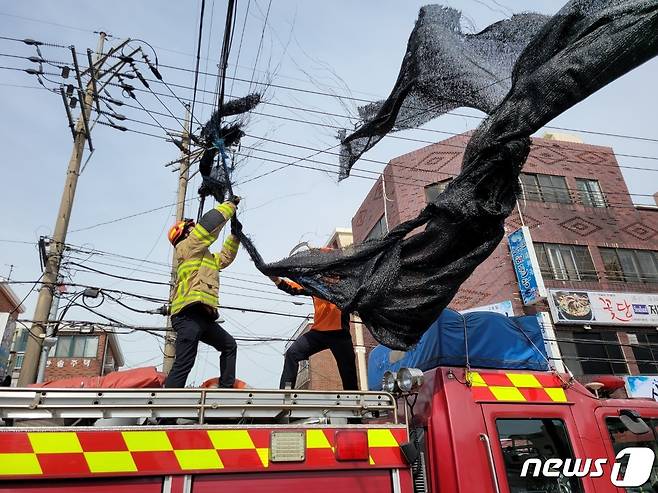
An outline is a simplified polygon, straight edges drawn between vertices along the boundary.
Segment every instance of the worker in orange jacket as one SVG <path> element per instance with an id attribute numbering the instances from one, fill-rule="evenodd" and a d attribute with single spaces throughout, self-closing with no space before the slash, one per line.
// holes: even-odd
<path id="1" fill-rule="evenodd" d="M 300 361 L 306 360 L 312 355 L 326 349 L 331 351 L 336 361 L 344 390 L 358 390 L 358 384 L 354 350 L 349 328 L 349 314 L 342 313 L 338 307 L 323 299 L 315 296 L 300 285 L 292 281 L 272 276 L 273 281 L 280 290 L 292 295 L 301 295 L 312 296 L 314 307 L 314 321 L 310 329 L 295 340 L 285 353 L 284 366 L 280 381 L 280 388 L 294 387 Z"/>

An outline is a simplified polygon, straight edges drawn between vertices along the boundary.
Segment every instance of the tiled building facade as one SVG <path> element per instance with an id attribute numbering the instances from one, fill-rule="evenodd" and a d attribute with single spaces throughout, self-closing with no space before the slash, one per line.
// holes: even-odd
<path id="1" fill-rule="evenodd" d="M 529 229 L 546 288 L 566 291 L 658 294 L 658 206 L 634 206 L 612 148 L 585 144 L 570 136 L 555 135 L 535 139 L 521 177 L 523 193 L 513 214 L 506 221 L 506 234 L 525 226 Z M 468 135 L 460 135 L 391 160 L 353 218 L 352 227 L 355 243 L 378 236 L 402 222 L 411 219 L 459 173 Z M 658 373 L 658 327 L 627 325 L 590 325 L 581 322 L 571 324 L 559 323 L 555 325 L 557 339 L 565 364 L 584 382 L 598 374 Z M 550 310 L 545 302 L 529 307 L 522 303 L 507 240 L 503 240 L 495 251 L 462 286 L 450 307 L 460 310 L 511 300 L 516 315 Z M 626 315 L 623 309 L 616 320 L 621 321 Z"/>
<path id="2" fill-rule="evenodd" d="M 124 366 L 124 361 L 117 335 L 99 330 L 92 330 L 84 332 L 77 331 L 73 332 L 62 329 L 59 333 L 55 346 L 51 349 L 47 360 L 44 381 L 60 380 L 75 377 L 90 377 L 103 376 Z M 14 384 L 18 377 L 22 363 L 22 358 L 28 336 L 26 328 L 18 329 L 15 347 L 16 356 L 13 371 Z"/>

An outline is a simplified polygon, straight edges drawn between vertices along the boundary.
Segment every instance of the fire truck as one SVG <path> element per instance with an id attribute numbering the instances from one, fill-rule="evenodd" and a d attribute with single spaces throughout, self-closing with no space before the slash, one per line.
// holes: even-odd
<path id="1" fill-rule="evenodd" d="M 567 375 L 554 372 L 438 367 L 424 372 L 410 367 L 386 373 L 382 383 L 386 391 L 331 392 L 294 390 L 218 389 L 92 389 L 2 388 L 0 394 L 0 492 L 43 493 L 112 492 L 167 493 L 231 491 L 272 493 L 289 491 L 398 493 L 451 492 L 649 492 L 658 488 L 658 467 L 652 467 L 645 484 L 624 490 L 615 486 L 611 480 L 618 452 L 628 447 L 657 448 L 658 404 L 648 399 L 612 399 L 600 397 Z M 166 418 L 172 425 L 157 424 Z M 547 461 L 553 468 L 545 475 Z M 580 460 L 574 475 L 575 458 Z"/>

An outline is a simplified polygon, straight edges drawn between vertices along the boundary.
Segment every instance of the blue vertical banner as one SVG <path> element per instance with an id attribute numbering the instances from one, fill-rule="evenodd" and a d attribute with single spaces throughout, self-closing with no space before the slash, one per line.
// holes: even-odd
<path id="1" fill-rule="evenodd" d="M 546 297 L 546 292 L 541 275 L 539 266 L 530 235 L 527 227 L 525 226 L 508 235 L 508 243 L 510 250 L 511 256 L 517 279 L 522 300 L 525 305 L 531 305 L 536 303 Z"/>

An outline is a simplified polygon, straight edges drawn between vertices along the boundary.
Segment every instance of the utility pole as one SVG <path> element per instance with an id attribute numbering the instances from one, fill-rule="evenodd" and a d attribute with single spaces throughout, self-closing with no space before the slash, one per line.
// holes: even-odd
<path id="1" fill-rule="evenodd" d="M 50 246 L 34 316 L 34 322 L 30 330 L 32 336 L 28 340 L 23 362 L 18 382 L 18 387 L 24 387 L 35 382 L 37 375 L 38 367 L 43 341 L 43 337 L 53 301 L 53 289 L 58 279 L 61 260 L 64 250 L 65 242 L 84 150 L 85 144 L 89 137 L 87 133 L 89 129 L 88 124 L 94 99 L 94 79 L 98 72 L 99 66 L 89 67 L 91 79 L 87 86 L 84 100 L 81 105 L 81 113 L 76 123 L 74 145 L 68 167 L 66 179 L 58 213 L 52 242 Z M 95 65 L 101 60 L 106 33 L 100 32 L 96 54 Z"/>
<path id="2" fill-rule="evenodd" d="M 182 135 L 182 153 L 180 161 L 180 168 L 178 186 L 176 216 L 175 220 L 178 222 L 184 219 L 186 194 L 189 179 L 190 157 L 191 121 L 190 107 L 186 104 L 185 130 Z M 163 365 L 163 372 L 168 374 L 173 364 L 175 356 L 175 345 L 176 335 L 172 328 L 170 315 L 167 319 L 167 329 L 165 337 L 165 341 Z M 170 301 L 173 297 L 177 275 L 177 260 L 175 250 L 172 254 L 171 286 L 170 291 Z"/>

